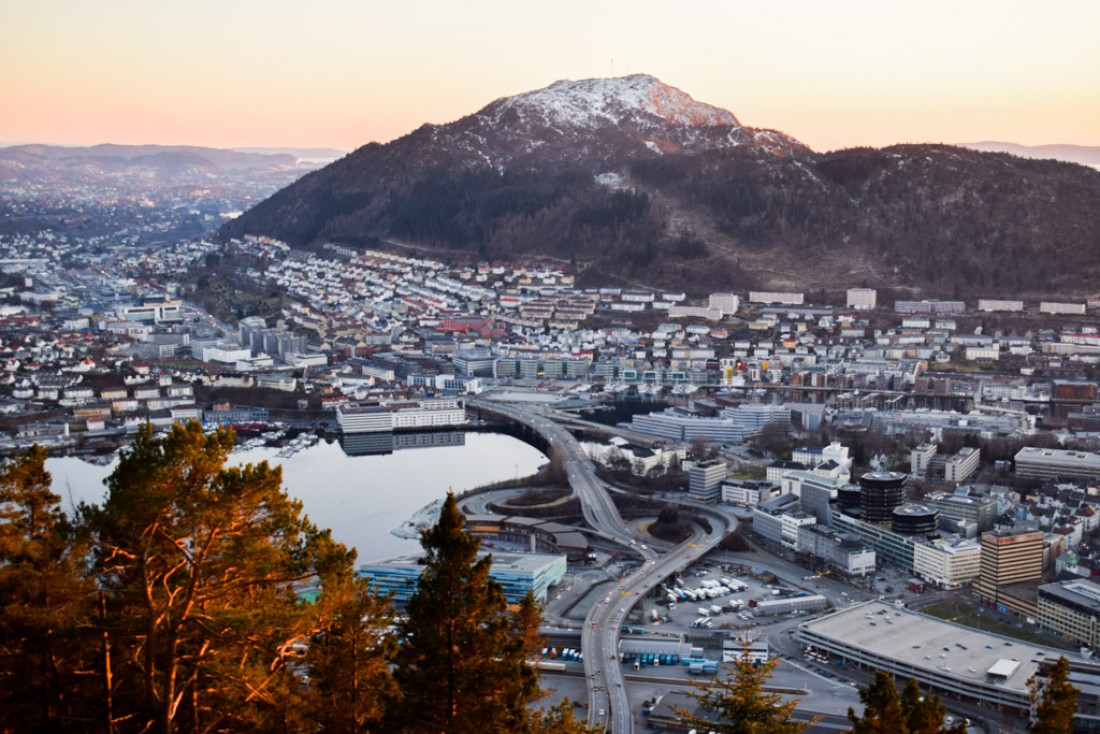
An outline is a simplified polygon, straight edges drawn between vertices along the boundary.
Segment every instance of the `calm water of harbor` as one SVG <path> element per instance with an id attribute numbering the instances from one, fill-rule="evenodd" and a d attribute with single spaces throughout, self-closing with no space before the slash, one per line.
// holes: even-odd
<path id="1" fill-rule="evenodd" d="M 538 450 L 510 436 L 487 433 L 467 433 L 463 445 L 410 448 L 383 455 L 348 455 L 339 444 L 322 442 L 286 458 L 277 458 L 278 449 L 262 447 L 234 453 L 230 460 L 239 463 L 257 463 L 264 460 L 283 466 L 284 485 L 290 495 L 302 501 L 305 513 L 317 526 L 331 528 L 336 539 L 358 549 L 359 562 L 376 560 L 418 550 L 419 542 L 395 537 L 390 531 L 409 519 L 417 510 L 445 495 L 449 487 L 457 491 L 533 473 L 548 459 Z M 53 477 L 54 490 L 62 497 L 65 509 L 80 501 L 99 503 L 107 492 L 103 482 L 115 466 L 98 466 L 70 457 L 48 459 L 47 466 Z"/>

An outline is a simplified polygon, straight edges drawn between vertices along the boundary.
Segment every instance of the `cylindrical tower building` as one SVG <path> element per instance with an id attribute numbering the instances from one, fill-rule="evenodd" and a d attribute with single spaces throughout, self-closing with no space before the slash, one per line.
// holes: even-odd
<path id="1" fill-rule="evenodd" d="M 903 504 L 907 496 L 905 484 L 908 475 L 898 472 L 870 472 L 861 476 L 859 480 L 861 488 L 861 507 L 862 519 L 867 522 L 885 524 L 891 523 L 894 510 Z"/>
<path id="2" fill-rule="evenodd" d="M 908 503 L 895 509 L 892 515 L 891 529 L 895 532 L 903 535 L 924 536 L 932 534 L 936 531 L 939 514 L 938 510 L 925 505 L 913 503 Z"/>

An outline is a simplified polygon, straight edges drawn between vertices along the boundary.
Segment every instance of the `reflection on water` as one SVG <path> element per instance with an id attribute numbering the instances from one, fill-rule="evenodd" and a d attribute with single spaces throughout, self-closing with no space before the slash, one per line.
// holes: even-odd
<path id="1" fill-rule="evenodd" d="M 339 442 L 345 454 L 352 456 L 388 454 L 401 450 L 465 445 L 466 433 L 462 431 L 437 431 L 439 432 L 388 433 L 362 433 L 341 435 Z"/>
<path id="2" fill-rule="evenodd" d="M 541 452 L 514 438 L 499 433 L 444 433 L 388 435 L 392 444 L 387 453 L 360 452 L 337 443 L 320 443 L 284 459 L 276 458 L 277 448 L 259 447 L 233 454 L 231 461 L 244 464 L 265 461 L 282 466 L 284 485 L 291 496 L 301 500 L 311 521 L 322 528 L 331 528 L 336 539 L 358 549 L 360 561 L 371 561 L 418 550 L 418 542 L 396 537 L 390 533 L 426 504 L 443 496 L 450 487 L 457 492 L 485 484 L 534 473 L 547 459 Z M 61 495 L 66 510 L 79 502 L 100 503 L 105 495 L 103 481 L 116 466 L 98 466 L 70 457 L 48 459 L 47 468 L 53 475 L 54 491 Z M 399 450 L 422 443 L 431 444 L 414 451 Z"/>

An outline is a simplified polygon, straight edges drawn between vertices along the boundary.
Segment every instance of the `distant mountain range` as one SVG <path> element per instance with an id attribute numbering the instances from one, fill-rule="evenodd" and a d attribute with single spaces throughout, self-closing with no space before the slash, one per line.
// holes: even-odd
<path id="1" fill-rule="evenodd" d="M 306 161 L 319 161 L 330 162 L 345 155 L 347 151 L 330 148 L 305 148 L 283 147 L 235 147 L 230 150 L 244 153 L 273 154 L 293 155 L 299 162 Z"/>
<path id="2" fill-rule="evenodd" d="M 259 168 L 296 166 L 302 161 L 318 161 L 329 162 L 345 154 L 341 151 L 327 148 L 272 148 L 256 147 L 226 149 L 196 146 L 100 144 L 89 146 L 62 146 L 43 144 L 25 144 L 21 145 L 0 146 L 0 159 L 44 160 L 105 159 L 140 165 L 170 160 L 174 157 L 181 161 L 204 162 L 223 170 L 243 170 Z"/>
<path id="3" fill-rule="evenodd" d="M 243 151 L 192 146 L 136 145 L 105 144 L 83 147 L 28 144 L 0 148 L 0 192 L 36 191 L 45 193 L 82 188 L 90 192 L 97 189 L 110 190 L 122 195 L 137 195 L 189 187 L 214 188 L 223 194 L 256 185 L 266 193 L 286 185 L 304 173 L 327 163 L 339 155 L 339 151 L 282 149 L 276 151 L 254 150 Z"/>
<path id="4" fill-rule="evenodd" d="M 1030 159 L 1055 160 L 1076 163 L 1100 169 L 1100 146 L 1089 146 L 1062 144 L 1027 146 L 1013 143 L 986 141 L 975 143 L 965 143 L 962 147 L 987 152 L 995 152 L 1006 153 Z"/>

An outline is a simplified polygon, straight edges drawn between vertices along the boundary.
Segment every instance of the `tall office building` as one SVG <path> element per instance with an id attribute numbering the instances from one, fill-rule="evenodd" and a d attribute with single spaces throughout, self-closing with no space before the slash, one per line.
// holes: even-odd
<path id="1" fill-rule="evenodd" d="M 1039 581 L 1042 575 L 1044 534 L 1040 531 L 1033 531 L 1024 529 L 986 531 L 981 537 L 981 550 L 980 573 L 973 587 L 975 593 L 983 602 L 1006 606 L 1018 611 L 1030 611 L 1021 608 L 1016 595 L 1007 593 L 1005 587 L 1015 584 Z"/>
<path id="2" fill-rule="evenodd" d="M 716 503 L 721 497 L 721 484 L 727 474 L 727 465 L 723 462 L 715 460 L 698 462 L 689 470 L 689 496 L 695 500 L 707 503 Z"/>

